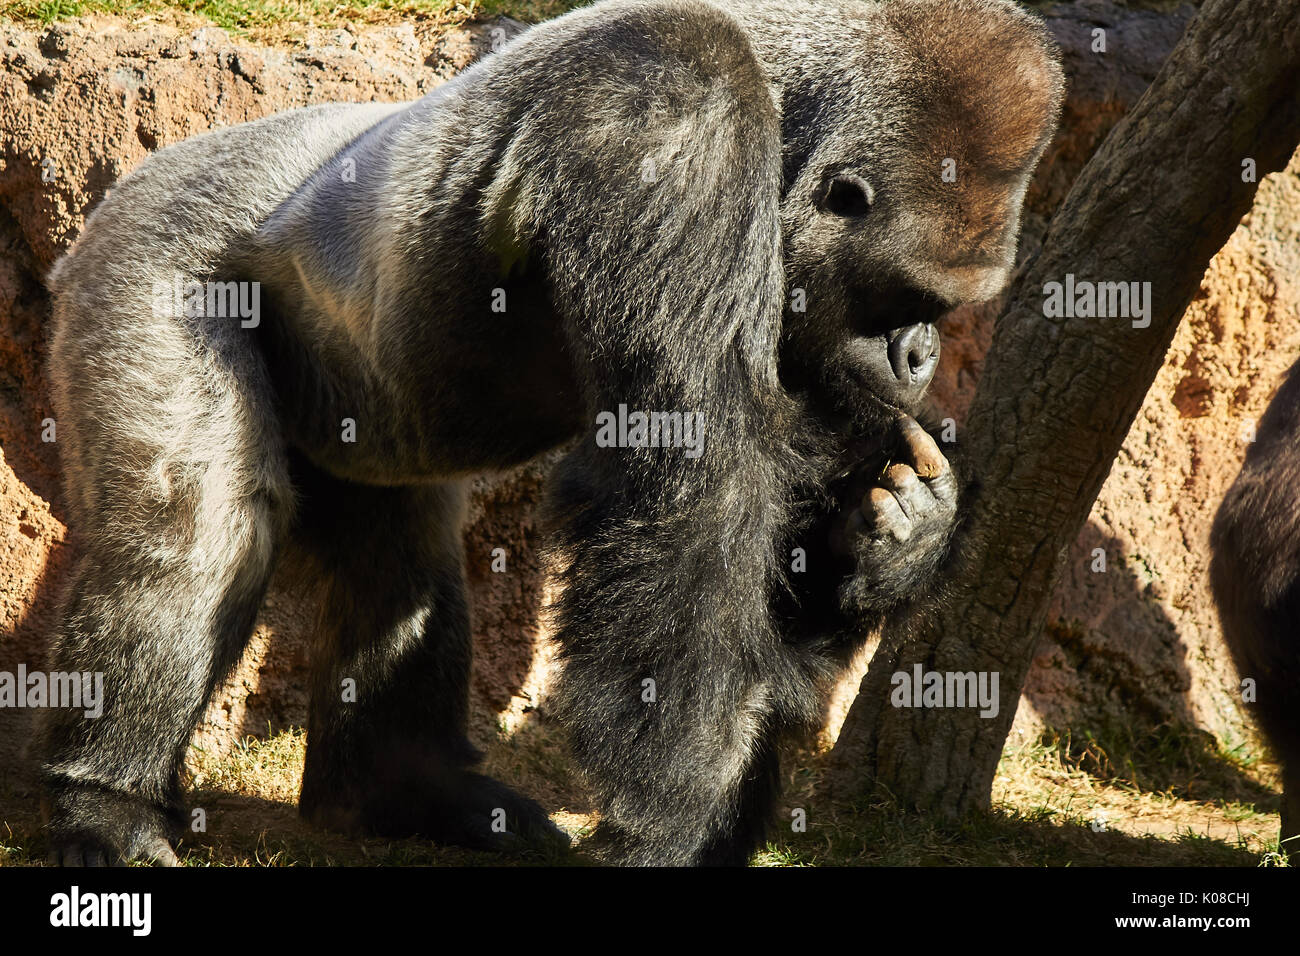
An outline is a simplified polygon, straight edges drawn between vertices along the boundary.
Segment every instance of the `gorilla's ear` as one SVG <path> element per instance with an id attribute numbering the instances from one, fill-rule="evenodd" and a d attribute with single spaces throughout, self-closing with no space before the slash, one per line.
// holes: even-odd
<path id="1" fill-rule="evenodd" d="M 868 213 L 874 200 L 874 190 L 866 180 L 859 176 L 851 173 L 841 172 L 830 177 L 825 183 L 819 195 L 818 208 L 827 213 L 843 217 L 860 217 Z"/>

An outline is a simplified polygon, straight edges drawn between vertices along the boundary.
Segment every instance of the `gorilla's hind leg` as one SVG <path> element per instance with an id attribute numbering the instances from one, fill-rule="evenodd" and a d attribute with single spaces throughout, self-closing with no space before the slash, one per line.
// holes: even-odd
<path id="1" fill-rule="evenodd" d="M 734 813 L 728 824 L 700 853 L 699 864 L 705 866 L 745 866 L 754 850 L 764 844 L 780 791 L 780 767 L 776 733 L 768 732 L 760 738 L 740 784 Z"/>
<path id="2" fill-rule="evenodd" d="M 466 736 L 471 647 L 460 538 L 464 491 L 458 484 L 410 488 L 377 488 L 344 483 L 304 465 L 302 539 L 330 577 L 313 666 L 307 753 L 299 811 L 315 824 L 347 832 L 361 831 L 396 837 L 419 835 L 444 843 L 483 849 L 507 849 L 535 837 L 568 842 L 540 806 L 496 781 L 468 769 L 481 758 Z"/>
<path id="3" fill-rule="evenodd" d="M 181 832 L 183 817 L 179 771 L 192 735 L 216 686 L 232 670 L 248 640 L 274 563 L 279 534 L 287 522 L 288 501 L 266 488 L 236 495 L 225 479 L 234 472 L 208 466 L 171 482 L 171 502 L 149 521 L 140 496 L 134 508 L 105 507 L 88 527 L 90 535 L 73 569 L 50 670 L 102 677 L 102 714 L 88 717 L 81 708 L 50 709 L 43 728 L 51 861 L 65 865 L 105 865 L 138 858 L 169 865 L 178 862 L 171 845 Z M 169 531 L 158 523 L 176 521 Z"/>

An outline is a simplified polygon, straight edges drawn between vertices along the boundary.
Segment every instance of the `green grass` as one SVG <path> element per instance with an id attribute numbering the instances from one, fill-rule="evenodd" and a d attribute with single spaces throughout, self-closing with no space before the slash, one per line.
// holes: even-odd
<path id="1" fill-rule="evenodd" d="M 410 19 L 428 20 L 438 24 L 454 25 L 477 17 L 504 15 L 534 23 L 581 5 L 586 0 L 176 0 L 167 3 L 160 0 L 0 0 L 0 19 L 44 25 L 76 17 L 95 14 L 117 16 L 130 20 L 151 18 L 207 21 L 236 35 L 257 38 L 293 34 L 295 27 L 343 27 L 360 23 L 387 23 Z"/>

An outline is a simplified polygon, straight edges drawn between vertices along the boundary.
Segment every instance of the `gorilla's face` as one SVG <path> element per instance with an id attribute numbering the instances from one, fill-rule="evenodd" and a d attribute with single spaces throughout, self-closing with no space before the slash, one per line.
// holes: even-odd
<path id="1" fill-rule="evenodd" d="M 1003 289 L 1013 268 L 1021 208 L 1030 175 L 1046 144 L 1060 100 L 1060 70 L 1025 38 L 990 37 L 990 44 L 1022 44 L 1023 49 L 1005 54 L 1023 68 L 990 77 L 974 64 L 945 62 L 944 43 L 931 35 L 924 50 L 893 50 L 894 61 L 913 64 L 883 80 L 870 69 L 881 53 L 869 54 L 837 91 L 821 90 L 815 120 L 786 111 L 786 190 L 782 204 L 784 250 L 789 295 L 783 325 L 780 371 L 786 387 L 812 395 L 833 417 L 848 420 L 860 431 L 903 412 L 914 415 L 937 369 L 941 345 L 936 320 L 957 304 L 987 300 Z M 829 130 L 811 138 L 808 129 Z"/>
<path id="2" fill-rule="evenodd" d="M 786 253 L 790 297 L 783 327 L 782 373 L 791 387 L 815 392 L 839 406 L 859 407 L 864 399 L 913 414 L 934 376 L 940 353 L 939 317 L 956 305 L 991 298 L 1003 288 L 1013 267 L 1023 182 L 1015 171 L 988 174 L 966 171 L 967 186 L 943 188 L 939 159 L 933 162 L 932 183 L 920 171 L 929 165 L 917 157 L 890 165 L 838 160 L 826 164 L 787 196 Z"/>

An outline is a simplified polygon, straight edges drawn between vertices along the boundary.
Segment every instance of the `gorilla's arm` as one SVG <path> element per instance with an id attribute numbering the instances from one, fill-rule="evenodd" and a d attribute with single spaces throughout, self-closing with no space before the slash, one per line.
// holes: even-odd
<path id="1" fill-rule="evenodd" d="M 554 476 L 555 552 L 563 587 L 552 616 L 563 669 L 555 702 L 568 728 L 573 750 L 601 799 L 602 831 L 622 863 L 744 862 L 754 835 L 735 833 L 739 822 L 764 819 L 766 767 L 754 767 L 770 721 L 809 698 L 770 617 L 768 598 L 791 472 L 799 466 L 787 443 L 794 407 L 779 387 L 774 360 L 784 291 L 779 214 L 781 138 L 772 99 L 744 36 L 729 17 L 703 5 L 650 4 L 602 24 L 598 47 L 584 51 L 580 36 L 566 46 L 575 75 L 565 85 L 587 85 L 587 95 L 568 104 L 554 88 L 542 90 L 535 114 L 580 133 L 556 138 L 535 122 L 513 143 L 498 195 L 515 197 L 512 234 L 539 235 L 554 297 L 588 401 L 585 435 Z M 681 448 L 602 447 L 596 443 L 595 415 L 626 409 L 701 415 L 705 445 L 698 458 Z M 645 93 L 647 75 L 657 83 L 653 97 Z"/>

